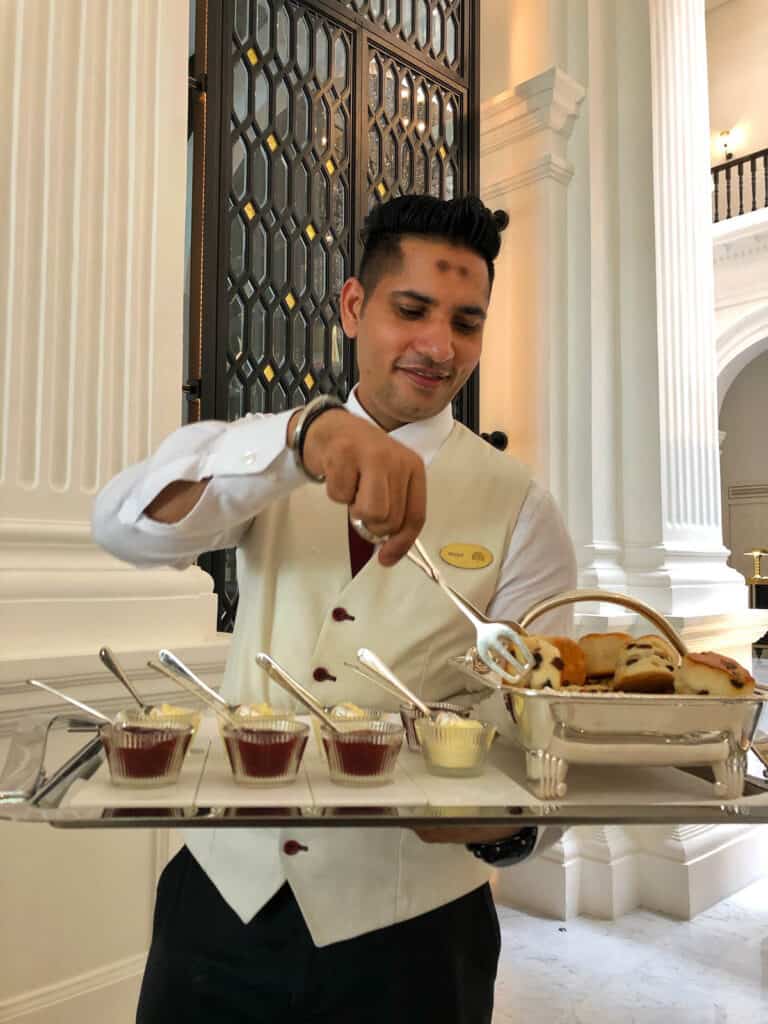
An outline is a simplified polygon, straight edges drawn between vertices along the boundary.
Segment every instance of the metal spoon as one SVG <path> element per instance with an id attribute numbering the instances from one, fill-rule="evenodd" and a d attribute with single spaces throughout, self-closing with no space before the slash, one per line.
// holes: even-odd
<path id="1" fill-rule="evenodd" d="M 386 684 L 384 688 L 394 692 L 421 711 L 423 715 L 430 718 L 434 717 L 433 711 L 405 685 L 389 667 L 384 663 L 382 659 L 369 649 L 361 648 L 357 651 L 357 657 L 361 664 L 374 673 L 376 678 L 365 673 L 360 674 L 379 685 Z"/>
<path id="2" fill-rule="evenodd" d="M 255 662 L 279 685 L 298 699 L 309 711 L 320 719 L 335 733 L 343 733 L 348 731 L 343 725 L 332 718 L 316 700 L 314 696 L 293 678 L 288 672 L 266 653 L 260 652 L 255 655 Z"/>
<path id="3" fill-rule="evenodd" d="M 153 707 L 144 703 L 130 682 L 127 676 L 110 649 L 106 646 L 99 649 L 99 656 L 102 662 L 107 668 L 125 687 L 139 706 L 143 714 L 147 716 L 151 714 Z"/>
<path id="4" fill-rule="evenodd" d="M 46 684 L 34 679 L 26 679 L 27 684 L 44 690 L 54 695 L 101 721 L 112 724 L 112 720 L 107 716 L 88 705 L 72 697 L 61 692 Z"/>
<path id="5" fill-rule="evenodd" d="M 150 661 L 147 665 L 160 672 L 200 698 L 231 725 L 238 725 L 237 712 L 240 705 L 233 705 L 203 681 L 172 652 L 166 649 L 161 649 L 158 654 L 162 666 Z"/>

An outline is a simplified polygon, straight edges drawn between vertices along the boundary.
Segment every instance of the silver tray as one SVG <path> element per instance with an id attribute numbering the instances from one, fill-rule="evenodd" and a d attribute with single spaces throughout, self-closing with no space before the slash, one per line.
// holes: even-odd
<path id="1" fill-rule="evenodd" d="M 752 697 L 724 698 L 701 695 L 611 693 L 541 690 L 503 686 L 500 691 L 512 724 L 511 737 L 524 749 L 528 784 L 539 799 L 552 800 L 566 796 L 569 765 L 710 767 L 714 776 L 713 791 L 718 798 L 733 799 L 743 796 L 748 753 L 768 692 L 757 689 Z M 583 601 L 615 603 L 629 608 L 649 619 L 670 641 L 682 657 L 688 650 L 679 635 L 660 614 L 634 598 L 596 590 L 569 591 L 535 605 L 519 620 L 523 631 L 537 618 L 556 607 Z M 470 653 L 450 661 L 452 665 L 470 676 L 476 682 L 488 682 L 488 677 L 475 671 Z"/>

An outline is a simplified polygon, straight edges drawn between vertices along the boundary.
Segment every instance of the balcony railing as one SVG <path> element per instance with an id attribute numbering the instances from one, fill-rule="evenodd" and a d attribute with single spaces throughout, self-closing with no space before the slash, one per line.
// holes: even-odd
<path id="1" fill-rule="evenodd" d="M 740 157 L 712 167 L 711 171 L 713 180 L 713 221 L 715 222 L 744 214 L 768 206 L 768 148 Z"/>

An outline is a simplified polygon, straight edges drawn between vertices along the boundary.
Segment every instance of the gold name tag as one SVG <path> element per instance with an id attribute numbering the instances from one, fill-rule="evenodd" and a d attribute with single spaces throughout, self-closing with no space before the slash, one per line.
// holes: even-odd
<path id="1" fill-rule="evenodd" d="M 440 551 L 440 558 L 448 564 L 458 568 L 467 569 L 480 569 L 489 566 L 493 561 L 493 555 L 490 550 L 480 545 L 465 543 L 454 543 L 444 546 Z"/>

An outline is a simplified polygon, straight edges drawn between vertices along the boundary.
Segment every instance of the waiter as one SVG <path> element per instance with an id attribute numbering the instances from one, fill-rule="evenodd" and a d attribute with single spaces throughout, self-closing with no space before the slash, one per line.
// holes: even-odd
<path id="1" fill-rule="evenodd" d="M 552 498 L 531 481 L 527 469 L 452 420 L 451 403 L 478 363 L 504 214 L 493 214 L 475 197 L 447 201 L 408 195 L 378 206 L 366 220 L 360 276 L 346 280 L 339 301 L 345 333 L 356 341 L 359 382 L 345 405 L 326 395 L 278 415 L 250 415 L 232 423 L 205 421 L 177 429 L 147 460 L 120 473 L 96 498 L 93 522 L 95 539 L 115 555 L 138 565 L 189 566 L 202 551 L 237 546 L 239 609 L 222 691 L 233 702 L 284 700 L 253 661 L 257 651 L 266 650 L 329 705 L 345 701 L 388 708 L 387 698 L 345 668 L 361 645 L 374 649 L 424 700 L 445 700 L 465 688 L 445 663 L 473 643 L 472 628 L 403 556 L 418 535 L 435 560 L 449 544 L 468 544 L 476 569 L 440 564 L 446 579 L 493 618 L 514 619 L 531 603 L 575 585 L 574 550 Z M 455 829 L 283 829 L 186 831 L 186 847 L 169 863 L 159 883 L 152 943 L 140 997 L 138 1024 L 333 1022 L 480 1024 L 491 1020 L 500 931 L 488 884 L 494 866 L 513 865 L 552 840 L 551 830 L 500 828 Z M 349 527 L 352 516 L 386 539 L 376 552 Z M 541 632 L 567 629 L 568 611 L 551 613 Z"/>

